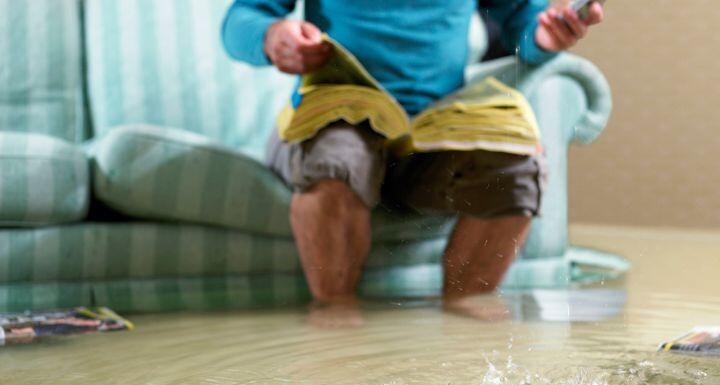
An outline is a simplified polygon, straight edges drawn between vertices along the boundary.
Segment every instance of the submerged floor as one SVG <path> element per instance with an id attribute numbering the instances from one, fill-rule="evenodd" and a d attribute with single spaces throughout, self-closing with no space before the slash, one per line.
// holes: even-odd
<path id="1" fill-rule="evenodd" d="M 482 322 L 441 313 L 437 303 L 393 302 L 369 305 L 364 312 L 365 325 L 356 329 L 328 330 L 307 325 L 303 310 L 299 310 L 131 317 L 138 327 L 132 332 L 72 337 L 26 346 L 0 349 L 0 384 L 90 383 L 213 384 L 559 384 L 720 384 L 720 358 L 703 358 L 656 352 L 657 345 L 698 325 L 720 325 L 720 232 L 653 230 L 584 226 L 573 226 L 573 243 L 621 253 L 632 261 L 634 268 L 624 281 L 568 291 L 541 290 L 522 293 L 506 293 L 481 300 L 491 309 L 507 310 L 507 320 Z"/>

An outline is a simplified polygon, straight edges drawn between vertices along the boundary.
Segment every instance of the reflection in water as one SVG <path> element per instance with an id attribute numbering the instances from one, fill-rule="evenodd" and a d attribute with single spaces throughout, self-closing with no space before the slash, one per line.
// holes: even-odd
<path id="1" fill-rule="evenodd" d="M 437 301 L 417 303 L 400 301 L 366 304 L 363 308 L 364 325 L 353 328 L 319 328 L 308 323 L 306 309 L 199 314 L 135 316 L 136 330 L 126 333 L 93 335 L 51 340 L 47 343 L 0 350 L 0 384 L 91 383 L 216 384 L 530 384 L 606 385 L 623 384 L 684 384 L 707 385 L 720 384 L 720 358 L 687 356 L 655 352 L 658 344 L 697 325 L 720 324 L 720 281 L 716 278 L 720 267 L 720 237 L 680 236 L 605 230 L 575 237 L 589 246 L 609 246 L 630 257 L 635 267 L 625 282 L 564 291 L 542 290 L 503 293 L 474 299 L 492 313 L 505 312 L 504 320 L 483 322 L 442 312 Z M 691 256 L 693 267 L 686 263 Z"/>
<path id="2" fill-rule="evenodd" d="M 537 320 L 560 322 L 580 322 L 601 321 L 616 316 L 621 313 L 627 300 L 627 294 L 623 287 L 617 288 L 596 288 L 561 290 L 535 290 L 525 293 L 505 295 L 513 300 L 506 301 L 508 306 L 512 308 L 513 319 L 531 321 Z"/>

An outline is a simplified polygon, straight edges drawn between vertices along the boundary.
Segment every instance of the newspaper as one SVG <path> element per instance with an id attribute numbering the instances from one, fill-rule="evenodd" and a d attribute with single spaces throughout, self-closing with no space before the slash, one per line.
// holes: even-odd
<path id="1" fill-rule="evenodd" d="M 522 94 L 492 77 L 474 81 L 430 106 L 416 116 L 411 118 L 394 97 L 381 86 L 352 54 L 339 43 L 328 36 L 323 34 L 324 41 L 333 48 L 333 58 L 319 69 L 302 77 L 296 96 L 277 118 L 280 137 L 287 142 L 300 142 L 311 138 L 330 123 L 341 119 L 351 124 L 356 124 L 367 120 L 371 128 L 391 141 L 390 147 L 395 156 L 404 156 L 418 151 L 425 152 L 448 150 L 473 150 L 478 149 L 526 155 L 534 155 L 539 152 L 540 134 L 534 114 L 530 105 Z"/>
<path id="2" fill-rule="evenodd" d="M 132 323 L 118 315 L 110 309 L 102 307 L 94 309 L 79 307 L 80 308 L 37 312 L 12 313 L 0 314 L 0 346 L 6 345 L 30 343 L 39 339 L 51 336 L 78 334 L 123 330 L 130 330 L 135 327 Z"/>
<path id="3" fill-rule="evenodd" d="M 660 344 L 659 351 L 667 351 L 683 353 L 689 353 L 707 355 L 716 355 L 720 356 L 720 326 L 714 327 L 696 327 L 686 334 L 666 343 Z"/>

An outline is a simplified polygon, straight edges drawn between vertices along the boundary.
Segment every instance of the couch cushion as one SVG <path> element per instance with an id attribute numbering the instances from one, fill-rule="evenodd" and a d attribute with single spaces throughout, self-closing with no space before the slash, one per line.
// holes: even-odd
<path id="1" fill-rule="evenodd" d="M 311 297 L 302 273 L 267 273 L 261 274 L 180 277 L 137 279 L 71 281 L 32 283 L 0 284 L 0 312 L 16 312 L 85 306 L 107 306 L 119 312 L 154 312 L 188 310 L 209 310 L 263 308 L 283 306 L 296 306 L 307 303 Z M 425 298 L 437 295 L 441 286 L 437 266 L 420 266 L 366 271 L 358 286 L 360 295 L 367 298 L 395 299 L 400 298 Z"/>
<path id="2" fill-rule="evenodd" d="M 80 21 L 79 0 L 0 0 L 0 131 L 39 132 L 77 143 L 84 139 Z"/>
<path id="3" fill-rule="evenodd" d="M 89 90 L 96 135 L 102 135 L 118 125 L 141 123 L 173 127 L 202 134 L 228 146 L 258 157 L 263 153 L 265 140 L 273 126 L 278 110 L 287 102 L 294 82 L 293 77 L 283 75 L 271 68 L 255 69 L 240 63 L 233 63 L 225 53 L 220 41 L 220 25 L 231 0 L 86 0 L 86 36 L 87 42 Z"/>
<path id="4" fill-rule="evenodd" d="M 0 312 L 15 312 L 84 306 L 107 306 L 119 312 L 154 312 L 190 310 L 244 309 L 302 305 L 307 303 L 311 297 L 302 273 L 266 273 L 258 274 L 178 277 L 138 279 L 70 281 L 33 283 L 0 284 Z M 437 296 L 441 286 L 439 267 L 424 265 L 390 269 L 368 270 L 364 273 L 358 286 L 359 294 L 366 298 L 396 299 L 401 298 L 424 298 Z"/>
<path id="5" fill-rule="evenodd" d="M 202 136 L 179 130 L 145 125 L 136 125 L 117 128 L 98 140 L 92 148 L 95 191 L 98 198 L 110 206 L 126 214 L 141 218 L 172 220 L 222 226 L 257 233 L 288 237 L 292 236 L 288 221 L 290 191 L 278 178 L 263 165 L 239 152 L 216 143 Z M 447 235 L 452 223 L 445 218 L 399 215 L 379 210 L 374 217 L 373 229 L 375 240 L 406 240 Z"/>
<path id="6" fill-rule="evenodd" d="M 82 150 L 67 142 L 42 134 L 0 132 L 0 226 L 34 226 L 66 222 L 81 219 L 86 215 L 89 196 L 89 169 L 88 162 Z"/>
<path id="7" fill-rule="evenodd" d="M 176 277 L 238 275 L 266 273 L 297 274 L 302 273 L 295 244 L 291 238 L 266 236 L 215 227 L 144 222 L 84 223 L 33 229 L 4 229 L 0 231 L 0 283 L 141 279 Z M 444 237 L 404 242 L 379 241 L 374 244 L 366 264 L 367 269 L 383 269 L 391 267 L 420 265 L 438 262 L 445 242 Z"/>
<path id="8" fill-rule="evenodd" d="M 309 299 L 295 247 L 290 238 L 267 237 L 212 227 L 150 223 L 84 223 L 37 229 L 7 229 L 0 231 L 0 312 L 59 307 L 99 305 L 109 306 L 119 311 L 156 311 L 213 308 L 240 308 L 295 304 Z M 384 298 L 437 296 L 440 292 L 442 271 L 439 261 L 445 238 L 409 242 L 375 242 L 369 256 L 359 289 L 363 296 Z M 616 278 L 628 269 L 628 263 L 615 256 L 592 250 L 572 248 L 568 254 L 551 258 L 516 261 L 506 277 L 502 287 L 509 289 L 546 287 L 559 288 L 581 283 L 587 284 Z"/>

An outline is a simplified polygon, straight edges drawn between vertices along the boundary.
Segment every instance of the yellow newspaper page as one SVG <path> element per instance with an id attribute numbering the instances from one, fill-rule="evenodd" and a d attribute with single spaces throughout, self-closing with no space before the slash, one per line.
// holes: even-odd
<path id="1" fill-rule="evenodd" d="M 333 53 L 327 63 L 321 68 L 313 72 L 303 76 L 301 82 L 301 87 L 314 86 L 324 84 L 351 85 L 364 86 L 385 92 L 382 86 L 371 76 L 354 55 L 347 50 L 336 41 L 326 34 L 322 34 L 323 41 L 331 46 Z"/>
<path id="2" fill-rule="evenodd" d="M 412 141 L 403 148 L 403 152 L 419 151 L 423 152 L 445 150 L 471 150 L 478 149 L 528 155 L 536 154 L 539 147 L 539 132 L 534 114 L 529 104 L 521 93 L 505 85 L 493 77 L 489 77 L 480 81 L 472 83 L 443 99 L 419 115 L 411 124 L 411 135 Z"/>
<path id="3" fill-rule="evenodd" d="M 351 124 L 357 124 L 368 120 L 372 129 L 388 138 L 393 139 L 409 133 L 409 120 L 406 113 L 395 99 L 374 79 L 354 56 L 329 36 L 323 35 L 324 41 L 333 47 L 332 57 L 323 67 L 302 77 L 298 91 L 302 99 L 297 107 L 287 106 L 278 118 L 278 125 L 281 138 L 289 142 L 298 142 L 311 138 L 320 130 L 335 121 L 342 119 Z"/>

